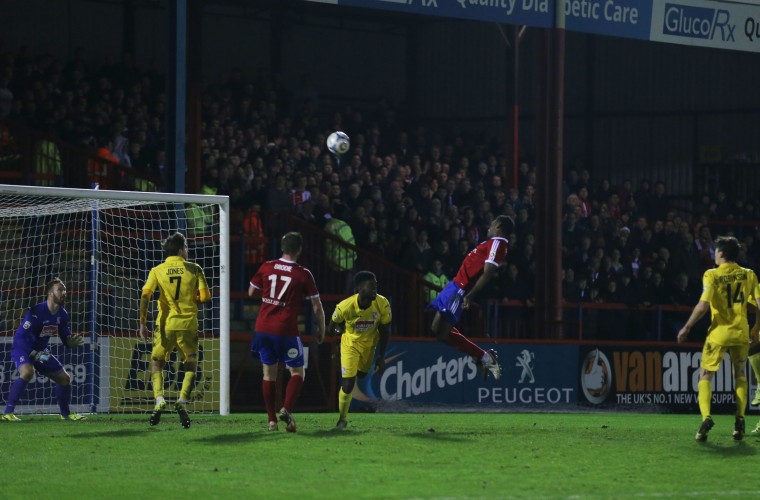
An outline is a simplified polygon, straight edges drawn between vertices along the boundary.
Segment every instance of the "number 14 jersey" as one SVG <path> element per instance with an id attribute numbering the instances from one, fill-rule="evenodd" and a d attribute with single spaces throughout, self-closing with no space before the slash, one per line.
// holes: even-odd
<path id="1" fill-rule="evenodd" d="M 299 335 L 298 328 L 298 316 L 303 310 L 305 300 L 320 296 L 311 271 L 295 262 L 280 258 L 276 260 L 268 261 L 261 265 L 251 280 L 250 285 L 261 292 L 262 304 L 255 325 L 255 331 L 272 335 L 287 336 L 294 337 Z"/>
<path id="2" fill-rule="evenodd" d="M 742 267 L 735 263 L 722 263 L 719 267 L 705 272 L 703 278 L 703 290 L 700 300 L 709 302 L 711 310 L 711 323 L 708 331 L 710 340 L 716 344 L 725 346 L 749 344 L 749 327 L 747 319 L 747 305 L 750 301 L 754 302 L 760 291 L 756 274 L 751 270 Z"/>

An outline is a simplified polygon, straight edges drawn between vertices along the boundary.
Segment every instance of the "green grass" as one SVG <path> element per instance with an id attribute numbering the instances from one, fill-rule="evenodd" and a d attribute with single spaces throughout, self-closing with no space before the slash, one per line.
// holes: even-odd
<path id="1" fill-rule="evenodd" d="M 147 416 L 95 415 L 82 422 L 61 422 L 57 416 L 27 416 L 19 423 L 0 422 L 0 498 L 13 499 L 40 495 L 61 498 L 345 498 L 603 498 L 644 497 L 689 498 L 742 497 L 760 494 L 756 470 L 760 437 L 749 433 L 743 442 L 732 441 L 733 416 L 718 415 L 707 444 L 693 441 L 700 417 L 693 415 L 478 413 L 385 414 L 352 414 L 348 430 L 335 432 L 336 414 L 297 414 L 298 434 L 267 432 L 264 414 L 236 414 L 228 417 L 195 416 L 191 429 L 182 429 L 175 414 L 166 414 L 158 427 L 148 427 Z M 748 417 L 748 431 L 756 425 L 755 417 Z"/>

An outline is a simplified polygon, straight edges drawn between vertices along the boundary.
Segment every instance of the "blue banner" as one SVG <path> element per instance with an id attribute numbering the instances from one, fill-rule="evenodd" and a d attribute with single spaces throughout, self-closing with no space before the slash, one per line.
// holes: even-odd
<path id="1" fill-rule="evenodd" d="M 657 1 L 651 0 L 562 0 L 564 29 L 593 34 L 744 51 L 760 52 L 760 6 L 702 0 Z M 556 0 L 306 0 L 315 2 L 346 6 L 379 9 L 411 14 L 429 15 L 544 28 L 558 27 L 555 12 Z"/>
<path id="2" fill-rule="evenodd" d="M 372 401 L 380 399 L 388 401 L 403 401 L 411 404 L 481 406 L 501 408 L 575 404 L 577 400 L 577 378 L 572 375 L 578 373 L 578 346 L 573 345 L 561 346 L 518 344 L 481 345 L 486 349 L 495 348 L 498 352 L 503 371 L 502 379 L 496 381 L 490 376 L 485 381 L 470 357 L 446 345 L 427 342 L 393 342 L 386 352 L 386 368 L 384 372 L 367 378 L 359 384 L 359 401 Z"/>
<path id="3" fill-rule="evenodd" d="M 335 1 L 310 0 L 325 3 L 330 3 L 347 6 L 389 10 L 411 14 L 433 15 L 463 19 L 480 20 L 500 23 L 526 25 L 538 27 L 551 27 L 553 23 L 553 1 L 545 0 L 419 0 L 412 1 L 404 0 L 341 0 Z"/>
<path id="4" fill-rule="evenodd" d="M 483 344 L 482 348 L 498 350 L 503 375 L 497 382 L 490 376 L 484 380 L 470 357 L 446 345 L 431 342 L 393 341 L 387 350 L 385 371 L 359 381 L 354 395 L 355 407 L 360 410 L 390 401 L 388 410 L 393 411 L 393 404 L 416 406 L 433 406 L 514 410 L 521 408 L 546 409 L 560 407 L 568 409 L 591 408 L 634 411 L 698 412 L 697 388 L 701 359 L 701 350 L 683 346 L 637 346 L 617 344 L 582 345 L 578 344 Z M 735 387 L 730 361 L 727 354 L 713 381 L 712 406 L 714 413 L 733 413 L 736 409 Z"/>
<path id="5" fill-rule="evenodd" d="M 639 39 L 645 40 L 649 39 L 652 13 L 652 5 L 651 1 L 631 0 L 565 0 L 565 30 L 594 34 Z"/>

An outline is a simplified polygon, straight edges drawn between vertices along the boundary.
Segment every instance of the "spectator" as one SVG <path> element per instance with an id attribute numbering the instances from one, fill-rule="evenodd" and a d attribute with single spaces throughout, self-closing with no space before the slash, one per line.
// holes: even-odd
<path id="1" fill-rule="evenodd" d="M 432 262 L 427 273 L 423 277 L 424 280 L 436 286 L 434 287 L 426 287 L 427 295 L 427 301 L 429 302 L 435 299 L 436 295 L 446 286 L 450 280 L 444 272 L 443 269 L 443 265 L 441 260 L 436 258 Z"/>
<path id="2" fill-rule="evenodd" d="M 565 268 L 563 272 L 562 290 L 563 300 L 567 302 L 576 303 L 581 301 L 581 291 L 579 286 L 575 279 L 575 271 L 571 268 Z"/>

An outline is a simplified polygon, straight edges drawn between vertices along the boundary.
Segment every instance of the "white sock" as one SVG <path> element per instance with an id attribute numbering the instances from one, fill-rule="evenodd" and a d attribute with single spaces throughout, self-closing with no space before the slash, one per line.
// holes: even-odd
<path id="1" fill-rule="evenodd" d="M 159 404 L 165 401 L 164 397 L 160 397 L 156 398 L 156 404 Z"/>

